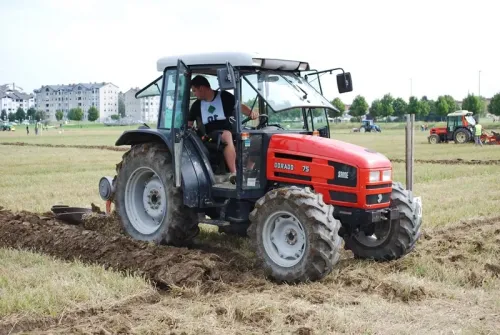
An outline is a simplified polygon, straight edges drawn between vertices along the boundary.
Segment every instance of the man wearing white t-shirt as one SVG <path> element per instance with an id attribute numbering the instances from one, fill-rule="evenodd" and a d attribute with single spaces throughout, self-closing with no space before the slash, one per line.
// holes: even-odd
<path id="1" fill-rule="evenodd" d="M 198 75 L 192 79 L 191 84 L 192 92 L 197 98 L 190 109 L 188 124 L 190 128 L 195 120 L 200 119 L 204 125 L 206 134 L 210 136 L 213 131 L 223 130 L 221 137 L 222 142 L 226 145 L 224 151 L 224 156 L 230 172 L 230 180 L 234 185 L 236 178 L 236 153 L 231 132 L 232 128 L 228 118 L 234 115 L 235 99 L 233 95 L 226 91 L 216 91 L 212 89 L 209 82 L 205 77 Z M 251 117 L 251 119 L 256 119 L 259 114 L 255 111 L 251 112 L 250 108 L 242 104 L 241 107 L 243 114 Z"/>

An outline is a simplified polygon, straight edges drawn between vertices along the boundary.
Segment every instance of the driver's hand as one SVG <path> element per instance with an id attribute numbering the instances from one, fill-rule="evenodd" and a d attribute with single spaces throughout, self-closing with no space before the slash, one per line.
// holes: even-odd
<path id="1" fill-rule="evenodd" d="M 250 115 L 250 118 L 253 120 L 257 119 L 259 117 L 259 113 L 256 111 L 252 111 Z"/>

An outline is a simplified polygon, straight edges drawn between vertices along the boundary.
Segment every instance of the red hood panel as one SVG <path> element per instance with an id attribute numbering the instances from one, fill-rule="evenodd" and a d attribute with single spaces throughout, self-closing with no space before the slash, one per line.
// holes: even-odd
<path id="1" fill-rule="evenodd" d="M 339 162 L 356 166 L 359 168 L 387 168 L 391 167 L 391 163 L 389 159 L 380 153 L 364 148 L 360 146 L 337 140 L 315 136 L 296 134 L 274 134 L 271 138 L 269 148 L 280 152 L 308 156 L 317 156 Z"/>

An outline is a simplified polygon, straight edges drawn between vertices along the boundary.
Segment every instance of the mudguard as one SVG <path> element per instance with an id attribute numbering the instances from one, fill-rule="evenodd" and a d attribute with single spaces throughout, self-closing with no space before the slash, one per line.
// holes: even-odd
<path id="1" fill-rule="evenodd" d="M 182 173 L 181 175 L 183 192 L 184 204 L 189 207 L 194 208 L 201 208 L 208 207 L 211 202 L 211 187 L 215 182 L 213 174 L 208 160 L 203 152 L 203 145 L 198 137 L 194 134 L 188 132 L 185 137 L 183 144 L 181 168 Z M 170 131 L 155 129 L 138 129 L 124 132 L 115 143 L 116 146 L 127 145 L 132 145 L 150 142 L 154 142 L 165 143 L 171 151 L 170 135 Z"/>

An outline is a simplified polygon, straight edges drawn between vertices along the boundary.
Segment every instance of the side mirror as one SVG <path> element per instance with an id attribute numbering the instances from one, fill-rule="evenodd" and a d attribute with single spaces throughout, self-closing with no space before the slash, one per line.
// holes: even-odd
<path id="1" fill-rule="evenodd" d="M 353 89 L 351 74 L 348 72 L 345 73 L 337 75 L 337 82 L 338 90 L 340 94 L 348 92 L 351 92 Z"/>
<path id="2" fill-rule="evenodd" d="M 232 66 L 228 63 L 227 63 L 226 67 L 217 69 L 217 75 L 219 87 L 222 90 L 231 90 L 236 88 L 236 82 L 234 70 Z"/>

